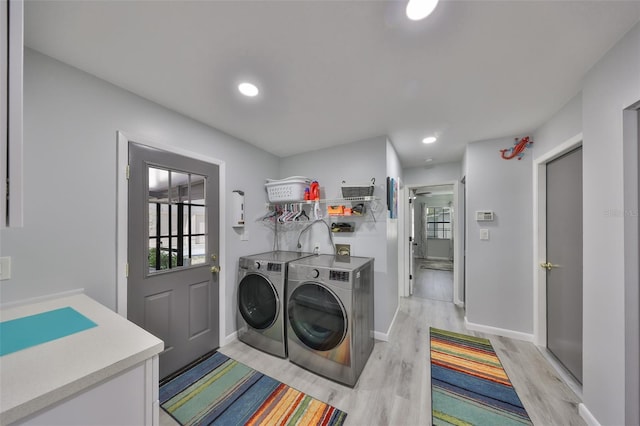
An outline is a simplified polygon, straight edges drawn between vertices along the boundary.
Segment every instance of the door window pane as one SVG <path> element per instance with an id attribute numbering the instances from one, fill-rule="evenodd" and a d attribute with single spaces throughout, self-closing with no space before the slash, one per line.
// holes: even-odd
<path id="1" fill-rule="evenodd" d="M 148 166 L 148 249 L 149 269 L 150 273 L 178 268 L 205 264 L 207 257 L 207 236 L 205 188 L 206 177 L 182 171 L 163 169 L 158 167 Z"/>
<path id="2" fill-rule="evenodd" d="M 173 171 L 171 171 L 171 200 L 172 204 L 177 204 L 189 199 L 189 174 Z"/>
<path id="3" fill-rule="evenodd" d="M 167 201 L 168 194 L 169 174 L 168 170 L 159 169 L 157 168 L 149 167 L 148 174 L 148 185 L 149 201 Z"/>
<path id="4" fill-rule="evenodd" d="M 153 237 L 158 235 L 157 232 L 157 227 L 159 223 L 158 220 L 158 216 L 156 211 L 159 206 L 160 205 L 154 202 L 148 202 L 149 214 L 149 237 Z"/>

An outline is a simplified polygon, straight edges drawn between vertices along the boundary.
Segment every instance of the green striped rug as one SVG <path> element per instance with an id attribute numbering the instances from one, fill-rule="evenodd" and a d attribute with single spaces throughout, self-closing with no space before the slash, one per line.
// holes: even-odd
<path id="1" fill-rule="evenodd" d="M 434 426 L 447 425 L 484 425 L 491 426 L 514 425 L 533 425 L 508 377 L 489 340 L 482 338 L 431 328 L 430 337 L 432 408 L 432 422 Z"/>
<path id="2" fill-rule="evenodd" d="M 348 414 L 330 405 L 309 396 L 222 354 L 217 352 L 174 378 L 161 385 L 160 390 L 160 406 L 182 425 L 342 425 Z"/>

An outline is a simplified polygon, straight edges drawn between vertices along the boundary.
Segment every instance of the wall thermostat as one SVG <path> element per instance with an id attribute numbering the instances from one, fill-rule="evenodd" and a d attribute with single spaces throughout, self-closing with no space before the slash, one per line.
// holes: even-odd
<path id="1" fill-rule="evenodd" d="M 493 221 L 494 219 L 494 212 L 492 211 L 476 211 L 476 221 Z"/>

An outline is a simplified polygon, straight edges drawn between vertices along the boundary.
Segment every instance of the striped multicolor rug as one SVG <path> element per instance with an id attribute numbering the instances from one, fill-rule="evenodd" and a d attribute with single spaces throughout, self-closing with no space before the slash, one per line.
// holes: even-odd
<path id="1" fill-rule="evenodd" d="M 321 425 L 342 425 L 348 414 L 325 403 L 313 398 L 220 353 L 217 352 L 176 377 L 160 386 L 160 406 L 182 425 Z"/>
<path id="2" fill-rule="evenodd" d="M 532 425 L 531 421 L 500 362 L 489 340 L 432 328 L 430 330 L 431 356 L 432 422 L 434 426 L 445 425 Z"/>

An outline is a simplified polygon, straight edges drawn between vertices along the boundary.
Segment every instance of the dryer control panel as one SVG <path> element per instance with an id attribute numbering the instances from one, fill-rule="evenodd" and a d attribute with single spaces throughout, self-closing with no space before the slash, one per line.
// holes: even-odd
<path id="1" fill-rule="evenodd" d="M 282 264 L 280 263 L 275 263 L 269 262 L 267 265 L 267 271 L 272 272 L 281 272 L 282 270 Z"/>
<path id="2" fill-rule="evenodd" d="M 350 273 L 347 271 L 330 270 L 329 273 L 329 279 L 332 280 L 344 282 L 348 282 Z"/>

